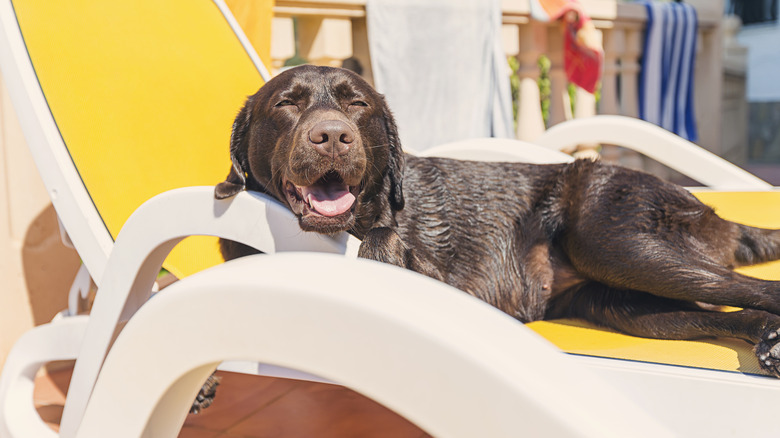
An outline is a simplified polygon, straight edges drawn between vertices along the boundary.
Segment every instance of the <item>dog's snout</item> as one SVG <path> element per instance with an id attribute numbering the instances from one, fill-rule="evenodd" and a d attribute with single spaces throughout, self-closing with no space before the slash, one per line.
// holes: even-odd
<path id="1" fill-rule="evenodd" d="M 355 138 L 354 132 L 347 123 L 337 120 L 326 120 L 317 123 L 309 132 L 309 139 L 316 151 L 322 155 L 330 157 L 334 157 L 343 155 L 347 153 Z"/>

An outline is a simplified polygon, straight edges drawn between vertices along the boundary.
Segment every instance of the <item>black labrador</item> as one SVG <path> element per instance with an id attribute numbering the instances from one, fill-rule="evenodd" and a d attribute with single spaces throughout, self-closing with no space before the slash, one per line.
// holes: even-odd
<path id="1" fill-rule="evenodd" d="M 643 172 L 589 160 L 560 164 L 489 163 L 418 157 L 402 153 L 394 120 L 382 96 L 352 71 L 325 67 L 303 66 L 281 73 L 248 99 L 233 124 L 230 149 L 233 166 L 226 181 L 216 186 L 215 195 L 222 200 L 245 189 L 267 193 L 289 206 L 303 230 L 328 234 L 346 231 L 362 240 L 359 256 L 405 267 L 440 280 L 477 297 L 524 322 L 556 318 L 578 318 L 636 336 L 667 339 L 737 337 L 753 344 L 762 368 L 780 377 L 780 283 L 752 278 L 733 272 L 734 267 L 780 259 L 780 231 L 755 228 L 726 221 L 684 189 Z M 237 243 L 222 241 L 223 254 L 228 260 L 254 251 Z M 717 311 L 715 306 L 734 306 L 744 309 L 734 312 Z"/>

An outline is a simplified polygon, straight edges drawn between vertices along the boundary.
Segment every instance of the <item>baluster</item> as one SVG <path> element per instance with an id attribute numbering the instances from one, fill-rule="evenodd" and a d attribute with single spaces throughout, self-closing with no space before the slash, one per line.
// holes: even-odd
<path id="1" fill-rule="evenodd" d="M 368 35 L 366 17 L 352 18 L 352 48 L 353 56 L 360 64 L 363 70 L 362 76 L 369 84 L 374 85 L 373 78 L 373 73 L 368 41 Z"/>
<path id="2" fill-rule="evenodd" d="M 625 51 L 625 34 L 623 29 L 617 28 L 613 22 L 613 27 L 602 29 L 604 54 L 604 62 L 601 87 L 601 97 L 599 105 L 599 114 L 618 114 L 620 111 L 619 104 L 618 83 L 617 78 L 621 71 L 618 61 Z M 621 150 L 613 145 L 602 145 L 601 156 L 605 161 L 612 162 L 620 162 Z"/>
<path id="3" fill-rule="evenodd" d="M 599 105 L 599 114 L 619 114 L 618 91 L 617 78 L 620 71 L 618 61 L 623 53 L 625 44 L 625 34 L 623 29 L 614 27 L 602 30 L 604 41 L 604 63 L 601 87 L 601 97 Z"/>
<path id="4" fill-rule="evenodd" d="M 621 85 L 620 102 L 620 111 L 622 115 L 633 117 L 638 117 L 639 113 L 638 98 L 638 76 L 640 69 L 640 65 L 639 60 L 641 55 L 642 45 L 642 33 L 641 24 L 638 23 L 625 29 L 625 41 L 624 50 L 620 58 L 620 81 Z"/>
<path id="5" fill-rule="evenodd" d="M 642 39 L 643 31 L 641 22 L 628 21 L 622 29 L 622 50 L 618 52 L 620 84 L 619 98 L 615 114 L 620 114 L 632 117 L 638 117 L 638 76 L 640 69 L 639 59 L 641 55 Z M 604 145 L 602 155 L 607 161 L 618 162 L 629 167 L 639 169 L 648 169 L 649 165 L 657 174 L 663 174 L 661 170 L 651 164 L 638 153 L 630 150 L 623 149 L 610 145 Z"/>
<path id="6" fill-rule="evenodd" d="M 698 34 L 695 73 L 695 87 L 694 91 L 695 105 L 695 113 L 698 124 L 699 145 L 718 155 L 723 155 L 720 127 L 721 123 L 721 106 L 723 81 L 722 74 L 722 37 L 719 26 L 708 29 L 700 30 Z"/>
<path id="7" fill-rule="evenodd" d="M 573 114 L 574 118 L 580 118 L 591 117 L 596 114 L 596 102 L 595 95 L 586 91 L 578 86 L 575 86 L 575 98 Z M 578 158 L 586 158 L 597 159 L 600 157 L 598 149 L 600 145 L 596 143 L 583 143 L 578 145 L 573 155 Z M 597 38 L 601 40 L 602 36 L 601 31 L 597 31 Z M 566 96 L 568 97 L 568 92 Z"/>
<path id="8" fill-rule="evenodd" d="M 568 93 L 566 76 L 564 68 L 563 36 L 562 23 L 556 22 L 547 27 L 548 48 L 547 52 L 550 60 L 550 70 L 549 74 L 551 83 L 550 110 L 548 124 L 550 126 L 572 118 L 571 105 L 570 99 Z"/>
<path id="9" fill-rule="evenodd" d="M 291 17 L 274 17 L 272 21 L 271 53 L 272 63 L 272 70 L 275 72 L 282 68 L 285 61 L 295 55 L 295 40 L 293 20 Z"/>
<path id="10" fill-rule="evenodd" d="M 574 118 L 580 118 L 591 117 L 596 114 L 596 103 L 595 96 L 576 85 L 575 90 Z M 576 158 L 587 158 L 596 159 L 600 158 L 599 149 L 600 145 L 597 143 L 582 143 L 577 145 L 576 150 L 573 154 Z"/>
<path id="11" fill-rule="evenodd" d="M 300 16 L 298 20 L 298 35 L 300 55 L 313 64 L 340 67 L 343 59 L 352 56 L 352 24 L 349 18 L 325 18 L 318 16 Z"/>
<path id="12" fill-rule="evenodd" d="M 686 2 L 696 9 L 699 22 L 699 29 L 697 37 L 697 42 L 694 97 L 695 101 L 695 112 L 698 128 L 699 139 L 696 143 L 714 153 L 722 156 L 724 152 L 721 131 L 722 119 L 723 79 L 723 45 L 722 28 L 723 0 L 687 0 Z"/>
<path id="13" fill-rule="evenodd" d="M 545 49 L 546 45 L 546 28 L 543 24 L 536 22 L 519 24 L 518 35 L 518 51 L 517 58 L 519 63 L 518 76 L 520 80 L 518 112 L 517 138 L 526 141 L 533 141 L 544 132 L 545 128 L 541 108 L 538 82 L 539 76 L 538 59 Z"/>

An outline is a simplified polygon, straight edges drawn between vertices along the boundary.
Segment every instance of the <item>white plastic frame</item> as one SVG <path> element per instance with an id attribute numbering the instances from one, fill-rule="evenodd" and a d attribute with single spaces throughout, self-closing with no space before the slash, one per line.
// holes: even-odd
<path id="1" fill-rule="evenodd" d="M 540 146 L 536 144 L 514 139 L 494 138 L 475 138 L 443 144 L 426 150 L 416 155 L 428 157 L 443 157 L 463 160 L 486 161 L 520 162 L 542 164 L 574 161 L 573 157 L 560 151 Z"/>
<path id="2" fill-rule="evenodd" d="M 623 116 L 609 115 L 594 116 L 569 120 L 553 126 L 533 141 L 538 144 L 559 151 L 575 147 L 579 144 L 603 143 L 625 147 L 643 154 L 713 189 L 722 190 L 771 190 L 773 186 L 748 172 L 708 151 L 662 128 L 642 120 Z"/>
<path id="3" fill-rule="evenodd" d="M 622 394 L 554 348 L 516 320 L 477 299 L 427 277 L 381 263 L 312 253 L 249 257 L 204 271 L 167 288 L 138 311 L 112 346 L 78 435 L 85 437 L 175 436 L 184 420 L 189 404 L 203 381 L 223 357 L 241 357 L 300 369 L 342 383 L 397 411 L 433 435 L 443 437 L 515 437 L 521 432 L 530 436 L 611 437 L 672 436 Z M 205 317 L 217 321 L 216 328 L 196 337 L 191 336 Z M 604 412 L 614 413 L 604 422 Z M 105 428 L 120 423 L 118 430 Z"/>
<path id="4" fill-rule="evenodd" d="M 355 255 L 357 240 L 330 240 L 319 235 L 300 232 L 291 214 L 281 205 L 260 195 L 244 192 L 231 201 L 214 201 L 210 186 L 179 190 L 161 195 L 141 207 L 131 218 L 117 240 L 117 245 L 107 271 L 107 281 L 95 304 L 95 310 L 102 318 L 89 320 L 90 326 L 84 340 L 84 347 L 79 354 L 79 365 L 87 372 L 92 365 L 100 368 L 107 350 L 102 348 L 101 343 L 110 342 L 110 334 L 121 319 L 132 316 L 131 323 L 138 307 L 145 302 L 159 265 L 174 242 L 187 233 L 223 235 L 269 251 L 295 250 L 300 245 L 306 248 L 319 245 L 322 250 Z M 578 385 L 573 385 L 560 375 L 583 376 L 581 369 L 593 368 L 608 384 L 601 382 L 597 392 L 603 394 L 618 388 L 628 394 L 642 395 L 633 401 L 677 432 L 685 430 L 684 436 L 726 436 L 728 430 L 750 433 L 764 434 L 772 432 L 774 423 L 770 421 L 754 421 L 734 422 L 734 416 L 757 415 L 761 418 L 770 418 L 774 410 L 773 402 L 780 394 L 780 380 L 720 372 L 620 361 L 566 356 L 557 351 L 555 355 L 537 355 L 525 344 L 519 342 L 509 354 L 521 354 L 525 361 L 534 362 L 538 360 L 542 365 L 527 364 L 528 368 L 513 368 L 515 372 L 551 387 L 549 394 L 559 394 L 558 390 L 565 391 L 566 399 L 573 401 L 580 398 L 583 412 L 588 411 L 593 399 Z M 344 380 L 318 368 L 318 359 L 310 364 L 286 362 L 278 357 L 272 358 L 267 351 L 261 349 L 248 355 L 239 356 L 244 359 L 267 360 L 276 365 L 293 366 L 348 385 L 380 400 L 405 415 L 410 407 L 404 408 L 382 395 L 373 393 L 363 382 Z M 32 375 L 28 374 L 10 380 L 14 390 L 13 398 L 0 401 L 0 405 L 9 409 L 15 406 L 14 422 L 21 422 L 20 401 L 28 399 L 31 413 L 26 411 L 27 423 L 37 421 L 41 431 L 46 427 L 32 409 Z M 177 368 L 173 373 L 181 373 L 183 386 L 172 391 L 180 397 L 190 397 L 194 382 L 216 365 L 217 358 L 239 357 L 233 353 L 221 356 L 226 351 L 214 352 L 214 361 L 196 369 Z M 88 393 L 104 384 L 80 380 L 74 375 L 67 406 L 73 407 L 79 392 L 88 399 L 85 410 L 93 403 L 102 415 L 109 415 L 102 410 L 110 408 L 101 399 L 91 400 Z M 408 297 L 410 306 L 416 307 L 417 293 L 425 294 L 431 280 L 412 286 L 400 287 L 394 272 L 392 281 L 375 281 L 371 283 L 393 285 L 391 289 L 408 291 L 414 297 Z M 241 281 L 259 291 L 267 278 L 266 271 L 248 269 Z M 298 274 L 305 268 L 312 277 L 318 274 L 304 256 L 297 261 L 289 258 L 290 268 Z M 621 409 L 609 408 L 601 415 L 592 413 L 602 424 L 611 426 L 614 418 L 623 418 Z M 105 382 L 111 382 L 113 373 L 125 373 L 137 366 L 115 358 L 115 369 L 101 378 Z M 239 278 L 237 274 L 219 275 L 215 273 L 214 282 L 220 284 L 220 292 L 233 288 L 230 282 Z M 414 315 L 418 323 L 437 321 L 438 315 L 430 319 L 421 307 Z M 57 336 L 65 336 L 66 328 L 51 324 L 36 330 L 48 330 Z M 68 432 L 64 418 L 60 436 L 75 436 L 75 430 L 82 417 L 74 413 L 77 419 L 72 432 Z M 428 430 L 437 430 L 423 419 L 412 414 L 408 417 Z M 209 307 L 226 298 L 216 293 L 204 301 Z M 295 276 L 296 281 L 289 282 L 292 274 L 288 273 L 271 282 L 298 283 L 301 275 Z M 459 323 L 472 317 L 447 309 L 447 317 L 460 318 Z M 273 230 L 255 226 L 264 220 L 262 216 L 268 216 L 268 222 L 280 228 Z M 0 386 L 0 394 L 8 392 L 2 388 L 10 383 L 5 371 Z M 291 232 L 302 240 L 290 244 L 286 232 Z M 175 412 L 162 410 L 166 415 L 157 413 L 149 414 L 159 420 Z M 171 402 L 172 409 L 183 409 L 179 403 L 174 403 L 167 394 L 164 400 Z M 192 288 L 201 288 L 199 281 L 184 279 Z M 462 355 L 476 355 L 464 342 Z M 154 303 L 172 289 L 168 288 L 145 305 Z M 156 224 L 157 231 L 151 235 L 147 231 L 150 223 Z M 123 382 L 106 383 L 113 392 Z M 537 396 L 540 391 L 528 386 L 529 396 Z M 465 295 L 441 284 L 450 294 Z M 443 331 L 458 340 L 458 334 L 447 329 Z M 535 372 L 537 366 L 544 368 L 549 374 Z M 41 336 L 42 341 L 53 342 L 50 336 Z M 204 338 L 199 337 L 196 343 L 204 346 Z M 269 269 L 268 272 L 281 273 L 283 269 Z M 215 331 L 227 329 L 219 323 Z M 157 388 L 150 393 L 157 394 L 164 389 Z M 186 308 L 191 304 L 179 303 L 179 307 Z M 250 331 L 252 338 L 261 332 Z M 123 374 L 125 382 L 133 381 Z M 555 389 L 560 382 L 565 388 Z M 441 302 L 434 308 L 443 309 Z M 167 361 L 152 359 L 159 364 Z M 182 229 L 181 223 L 191 223 Z M 17 434 L 11 436 L 27 436 L 30 434 Z M 561 404 L 559 412 L 566 412 Z M 103 424 L 93 416 L 91 420 Z M 315 242 L 304 242 L 311 237 Z M 34 331 L 25 336 L 34 337 Z M 642 421 L 643 428 L 650 423 Z M 148 341 L 152 337 L 141 335 Z M 150 407 L 146 402 L 139 404 Z M 62 345 L 73 344 L 64 341 Z M 111 346 L 111 353 L 117 345 Z M 299 306 L 303 301 L 295 301 Z M 555 351 L 550 345 L 547 349 Z"/>
<path id="5" fill-rule="evenodd" d="M 311 251 L 337 253 L 355 258 L 360 242 L 344 232 L 333 237 L 301 231 L 296 217 L 285 207 L 277 201 L 259 193 L 242 192 L 230 199 L 214 200 L 213 187 L 191 187 L 169 191 L 157 196 L 146 202 L 131 215 L 118 236 L 92 309 L 88 327 L 74 371 L 61 425 L 61 436 L 73 436 L 87 404 L 104 359 L 121 322 L 129 319 L 149 299 L 154 281 L 162 263 L 174 246 L 184 238 L 193 235 L 211 235 L 243 243 L 267 253 L 286 251 Z"/>

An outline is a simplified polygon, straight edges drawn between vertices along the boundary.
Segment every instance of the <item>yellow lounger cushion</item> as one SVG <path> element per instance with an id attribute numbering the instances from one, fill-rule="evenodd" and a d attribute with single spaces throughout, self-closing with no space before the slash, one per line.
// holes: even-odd
<path id="1" fill-rule="evenodd" d="M 260 87 L 262 79 L 235 35 L 212 1 L 164 1 L 140 0 L 122 3 L 94 1 L 87 6 L 72 9 L 67 1 L 14 2 L 22 32 L 43 90 L 69 152 L 109 232 L 115 238 L 129 215 L 145 201 L 155 195 L 174 188 L 199 185 L 213 185 L 224 179 L 230 167 L 229 140 L 232 122 L 244 99 Z M 222 261 L 214 238 L 188 238 L 174 250 L 164 266 L 178 276 L 182 277 Z"/>

